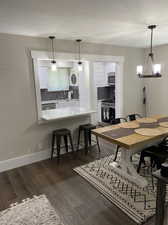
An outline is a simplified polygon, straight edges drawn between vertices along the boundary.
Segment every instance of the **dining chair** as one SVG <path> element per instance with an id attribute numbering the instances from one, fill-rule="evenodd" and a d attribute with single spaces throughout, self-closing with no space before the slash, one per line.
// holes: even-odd
<path id="1" fill-rule="evenodd" d="M 151 158 L 150 159 L 151 175 L 153 171 L 154 166 L 155 167 L 158 169 L 162 168 L 161 167 L 161 164 L 165 162 L 168 158 L 168 136 L 163 139 L 163 141 L 158 145 L 149 147 L 143 150 L 140 155 L 139 165 L 138 166 L 137 171 L 139 174 L 141 167 L 142 163 L 145 164 L 145 157 Z M 152 177 L 152 184 L 154 190 L 153 176 Z"/>
<path id="2" fill-rule="evenodd" d="M 111 124 L 114 124 L 115 125 L 123 122 L 127 122 L 127 119 L 122 117 L 120 118 L 116 118 L 112 120 L 111 119 Z M 117 160 L 118 152 L 120 147 L 118 144 L 117 146 L 114 159 L 112 160 L 115 161 Z"/>
<path id="3" fill-rule="evenodd" d="M 129 121 L 133 121 L 137 119 L 137 118 L 141 118 L 142 116 L 139 114 L 129 114 L 127 117 L 127 118 Z"/>
<path id="4" fill-rule="evenodd" d="M 118 124 L 122 122 L 127 122 L 127 119 L 123 117 L 119 117 L 121 118 L 116 118 L 111 120 L 110 123 L 113 124 Z"/>

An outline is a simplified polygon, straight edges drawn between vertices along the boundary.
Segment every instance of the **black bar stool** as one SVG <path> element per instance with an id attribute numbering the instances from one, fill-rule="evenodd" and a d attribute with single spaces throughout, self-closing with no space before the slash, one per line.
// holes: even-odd
<path id="1" fill-rule="evenodd" d="M 89 153 L 88 152 L 88 146 L 91 146 L 91 141 L 92 143 L 91 137 L 91 133 L 92 129 L 96 129 L 96 126 L 91 124 L 84 124 L 79 126 L 78 141 L 77 146 L 77 150 L 79 150 L 79 146 L 80 142 L 81 132 L 85 133 L 84 134 L 84 142 L 85 154 Z M 100 147 L 97 135 L 96 137 L 96 141 L 98 148 L 100 154 Z"/>
<path id="2" fill-rule="evenodd" d="M 71 133 L 72 132 L 68 129 L 64 128 L 62 129 L 58 129 L 53 131 L 52 136 L 52 144 L 51 155 L 51 159 L 53 159 L 53 154 L 54 152 L 55 140 L 56 142 L 57 156 L 59 160 L 60 157 L 61 141 L 62 136 L 64 139 L 64 140 L 66 152 L 68 152 L 68 136 L 69 138 L 70 143 L 72 150 L 73 151 L 74 151 L 72 138 Z"/>

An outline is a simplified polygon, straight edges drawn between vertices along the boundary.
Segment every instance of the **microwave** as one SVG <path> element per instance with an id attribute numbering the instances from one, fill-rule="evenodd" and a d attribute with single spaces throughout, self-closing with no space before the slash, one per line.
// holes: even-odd
<path id="1" fill-rule="evenodd" d="M 108 74 L 108 85 L 115 85 L 115 73 L 111 73 L 113 72 L 109 73 Z"/>

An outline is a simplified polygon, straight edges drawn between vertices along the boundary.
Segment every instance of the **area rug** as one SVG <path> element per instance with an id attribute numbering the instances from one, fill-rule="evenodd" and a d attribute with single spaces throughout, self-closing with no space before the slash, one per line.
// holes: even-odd
<path id="1" fill-rule="evenodd" d="M 18 203 L 11 205 L 11 207 L 1 212 L 0 213 L 0 225 L 63 225 L 60 220 L 59 216 L 58 216 L 48 200 L 45 195 L 40 195 L 39 197 L 35 196 L 31 199 L 29 199 L 23 200 L 19 205 Z"/>
<path id="2" fill-rule="evenodd" d="M 151 175 L 151 171 L 148 166 L 141 169 L 141 175 L 145 177 L 148 181 L 148 186 L 144 188 L 139 188 L 128 180 L 120 176 L 121 175 L 114 171 L 113 167 L 109 164 L 113 161 L 114 156 L 112 154 L 111 156 L 103 158 L 82 166 L 78 167 L 74 169 L 75 171 L 89 182 L 109 200 L 117 206 L 133 220 L 137 223 L 141 224 L 145 222 L 155 214 L 156 202 L 156 187 L 153 190 Z M 133 163 L 136 168 L 140 157 L 136 154 L 133 158 Z M 156 186 L 156 181 L 154 179 L 154 186 Z"/>

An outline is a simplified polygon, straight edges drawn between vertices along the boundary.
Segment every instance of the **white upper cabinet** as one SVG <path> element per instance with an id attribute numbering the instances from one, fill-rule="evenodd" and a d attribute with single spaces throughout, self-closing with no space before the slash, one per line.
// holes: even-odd
<path id="1" fill-rule="evenodd" d="M 105 65 L 105 72 L 108 76 L 109 73 L 115 73 L 116 71 L 116 63 L 110 62 L 106 62 Z"/>
<path id="2" fill-rule="evenodd" d="M 100 87 L 107 86 L 107 77 L 105 71 L 105 63 L 103 62 L 95 62 L 94 61 L 93 66 L 94 79 L 96 87 Z"/>
<path id="3" fill-rule="evenodd" d="M 116 71 L 116 63 L 114 62 L 94 62 L 93 65 L 93 70 L 95 85 L 97 87 L 102 87 L 110 85 L 108 83 L 108 76 L 114 75 Z"/>

